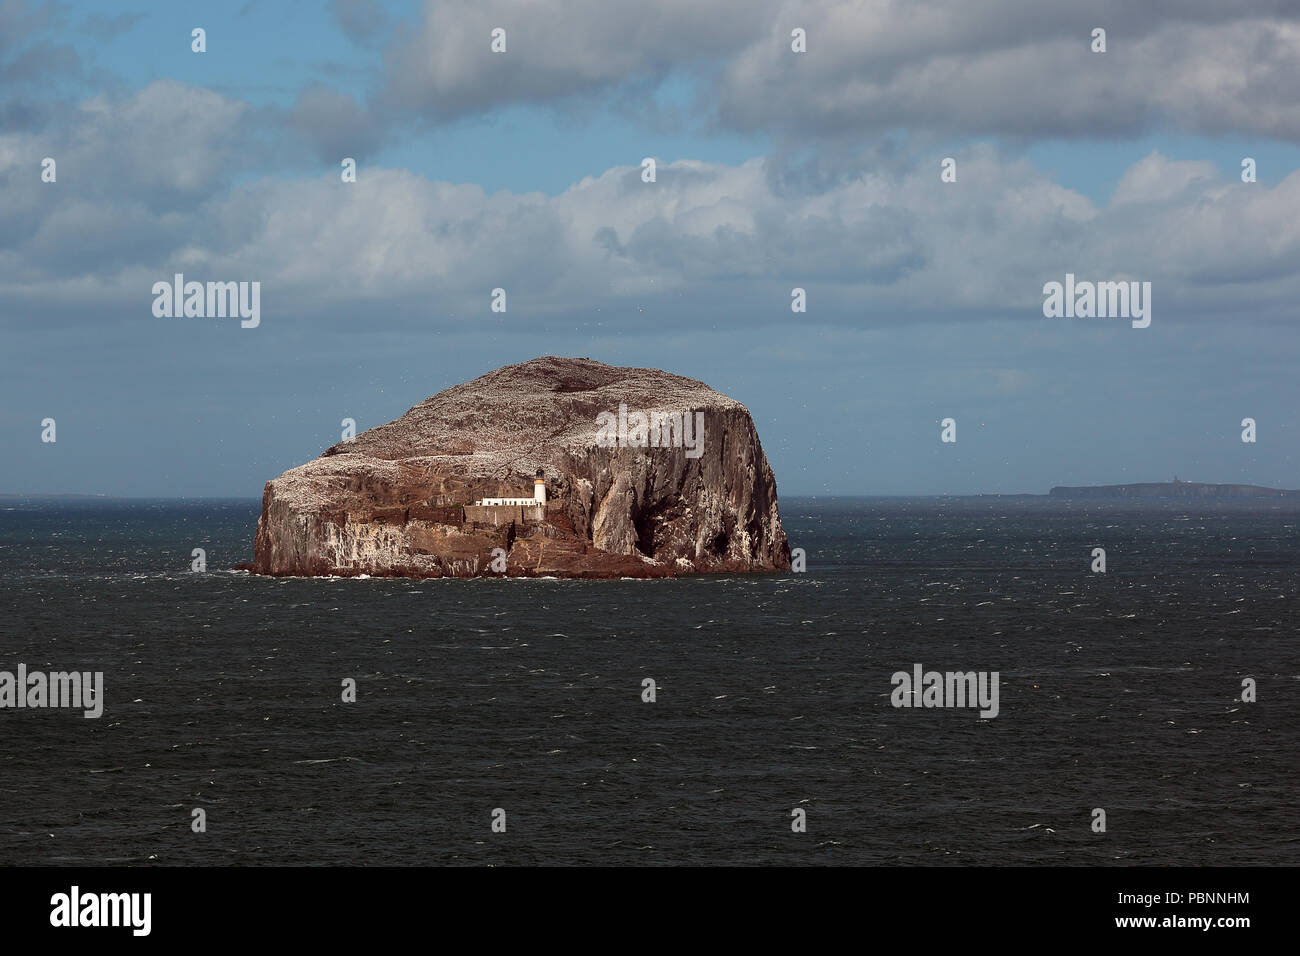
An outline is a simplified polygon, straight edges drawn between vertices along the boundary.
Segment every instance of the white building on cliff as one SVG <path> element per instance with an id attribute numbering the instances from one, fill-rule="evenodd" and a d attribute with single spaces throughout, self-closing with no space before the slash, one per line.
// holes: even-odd
<path id="1" fill-rule="evenodd" d="M 483 498 L 473 503 L 475 507 L 523 507 L 536 506 L 543 514 L 547 500 L 547 494 L 543 469 L 538 469 L 535 480 L 534 494 L 532 498 Z"/>

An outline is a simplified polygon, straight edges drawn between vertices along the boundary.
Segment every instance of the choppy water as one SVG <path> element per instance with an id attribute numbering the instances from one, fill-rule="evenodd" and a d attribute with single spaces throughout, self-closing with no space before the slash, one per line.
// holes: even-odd
<path id="1" fill-rule="evenodd" d="M 410 863 L 1082 863 L 1296 863 L 1300 858 L 1297 607 L 1299 505 L 1269 503 L 1123 503 L 996 499 L 782 501 L 791 544 L 808 550 L 807 574 L 609 582 L 532 581 L 270 580 L 219 570 L 250 558 L 258 502 L 0 503 L 0 668 L 104 671 L 107 707 L 98 721 L 67 711 L 0 710 L 0 863 L 337 864 Z M 973 710 L 892 708 L 890 674 L 919 662 L 928 669 L 1000 671 L 1000 716 L 982 722 Z M 1090 574 L 1091 548 L 1107 549 L 1108 574 Z M 209 573 L 189 572 L 192 548 L 206 548 Z M 1240 702 L 1242 677 L 1258 680 L 1259 702 Z M 1107 810 L 1107 833 L 1090 831 L 1091 808 Z M 345 677 L 357 679 L 358 703 L 339 701 Z M 807 833 L 790 832 L 794 807 L 807 809 Z M 207 810 L 207 833 L 190 831 L 192 808 Z M 491 811 L 506 809 L 507 833 L 490 832 Z M 658 682 L 657 702 L 640 701 L 644 677 Z"/>

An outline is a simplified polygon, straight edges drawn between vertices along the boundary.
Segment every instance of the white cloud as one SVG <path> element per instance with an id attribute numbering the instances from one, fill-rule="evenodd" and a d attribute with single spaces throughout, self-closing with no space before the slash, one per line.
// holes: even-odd
<path id="1" fill-rule="evenodd" d="M 1104 0 L 1084 5 L 1065 0 L 1028 4 L 1020 0 L 781 0 L 667 0 L 649 5 L 572 0 L 561 8 L 528 0 L 430 0 L 419 25 L 389 54 L 389 87 L 377 106 L 388 113 L 436 118 L 485 111 L 504 103 L 552 101 L 679 73 L 698 79 L 714 119 L 724 127 L 821 135 L 901 128 L 939 131 L 945 135 L 1072 136 L 1132 136 L 1163 126 L 1212 135 L 1232 130 L 1300 141 L 1300 104 L 1292 94 L 1300 56 L 1300 9 L 1291 0 Z M 491 54 L 488 35 L 494 26 L 507 29 L 508 53 Z M 807 30 L 808 52 L 792 53 L 789 32 L 796 26 Z M 1108 30 L 1108 52 L 1090 52 L 1091 29 Z"/>
<path id="2" fill-rule="evenodd" d="M 1203 185 L 1214 179 L 1217 174 L 1213 163 L 1202 161 L 1175 161 L 1163 156 L 1156 150 L 1128 169 L 1118 183 L 1112 198 L 1112 203 L 1153 202 L 1164 201 L 1177 196 L 1193 185 Z"/>
<path id="3" fill-rule="evenodd" d="M 611 86 L 739 50 L 762 30 L 763 11 L 775 9 L 774 0 L 659 0 L 652 4 L 621 4 L 600 0 L 569 0 L 561 7 L 532 0 L 431 0 L 425 4 L 422 22 L 391 51 L 388 101 L 400 108 L 438 115 L 457 115 L 487 109 L 504 102 L 535 102 Z M 498 27 L 506 31 L 506 53 L 493 53 L 490 47 L 491 32 Z"/>
<path id="4" fill-rule="evenodd" d="M 734 328 L 797 320 L 788 309 L 790 287 L 807 288 L 812 320 L 866 326 L 930 319 L 1035 318 L 1044 282 L 1071 272 L 1096 279 L 1130 277 L 1155 282 L 1157 324 L 1163 315 L 1289 316 L 1300 283 L 1300 171 L 1273 187 L 1217 176 L 1205 163 L 1172 161 L 1154 152 L 1127 171 L 1112 203 L 1102 206 L 1060 185 L 1023 160 L 1009 160 L 987 145 L 962 154 L 958 184 L 941 184 L 937 159 L 894 172 L 861 169 L 816 194 L 782 191 L 760 158 L 736 166 L 687 161 L 659 165 L 658 183 L 643 183 L 639 167 L 621 167 L 584 179 L 557 196 L 484 191 L 478 186 L 435 182 L 403 170 L 367 168 L 356 184 L 343 184 L 334 172 L 311 180 L 264 179 L 215 193 L 184 210 L 157 207 L 148 190 L 77 193 L 5 175 L 0 200 L 17 218 L 1 221 L 12 235 L 0 258 L 0 301 L 79 305 L 88 293 L 135 310 L 153 282 L 180 269 L 196 278 L 261 280 L 265 312 L 325 326 L 381 319 L 386 325 L 548 321 L 573 316 L 628 313 L 667 328 L 705 321 Z M 145 128 L 142 101 L 131 100 L 118 117 L 110 107 L 86 129 L 109 132 Z M 499 286 L 508 289 L 511 312 L 498 318 L 487 311 L 489 291 Z M 215 130 L 234 122 L 240 112 L 213 100 Z M 149 171 L 183 189 L 189 181 L 168 170 L 171 157 Z M 14 142 L 0 136 L 0 158 L 13 167 Z M 202 130 L 179 150 L 198 150 L 212 138 Z M 150 114 L 165 124 L 180 106 Z"/>

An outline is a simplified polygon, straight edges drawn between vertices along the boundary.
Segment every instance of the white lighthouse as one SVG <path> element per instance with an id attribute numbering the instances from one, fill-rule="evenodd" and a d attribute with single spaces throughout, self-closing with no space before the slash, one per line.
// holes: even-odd
<path id="1" fill-rule="evenodd" d="M 535 482 L 534 499 L 538 507 L 544 510 L 547 499 L 544 471 L 539 468 L 536 474 Z"/>
<path id="2" fill-rule="evenodd" d="M 546 516 L 547 494 L 543 469 L 537 469 L 533 498 L 515 497 L 495 497 L 478 499 L 469 507 L 478 508 L 505 508 L 532 509 L 533 520 L 544 521 Z M 509 521 L 521 517 L 520 513 L 511 517 L 507 516 Z M 492 519 L 495 524 L 501 516 L 495 514 Z"/>

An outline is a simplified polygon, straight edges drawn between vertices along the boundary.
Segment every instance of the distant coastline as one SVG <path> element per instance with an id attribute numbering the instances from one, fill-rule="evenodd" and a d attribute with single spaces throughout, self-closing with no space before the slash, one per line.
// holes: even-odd
<path id="1" fill-rule="evenodd" d="M 1139 483 L 1079 487 L 1057 486 L 1050 490 L 1049 497 L 1073 499 L 1078 498 L 1261 498 L 1300 497 L 1300 490 L 1286 490 L 1246 484 L 1224 484 L 1178 481 L 1171 482 Z"/>

